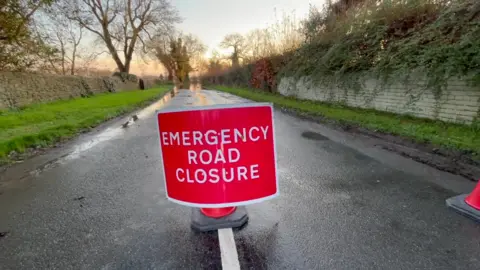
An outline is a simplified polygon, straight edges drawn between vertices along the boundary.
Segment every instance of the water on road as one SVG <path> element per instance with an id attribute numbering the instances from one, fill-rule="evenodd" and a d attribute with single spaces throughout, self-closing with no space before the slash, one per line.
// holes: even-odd
<path id="1" fill-rule="evenodd" d="M 464 179 L 436 170 L 376 148 L 373 142 L 292 117 L 276 109 L 275 114 L 278 172 L 281 195 L 276 199 L 247 207 L 250 219 L 248 226 L 233 232 L 240 269 L 480 269 L 480 226 L 446 208 L 444 199 L 472 189 L 473 184 Z M 180 90 L 138 113 L 138 120 L 123 128 L 124 119 L 108 123 L 95 132 L 80 137 L 65 146 L 7 169 L 0 176 L 0 269 L 223 269 L 218 233 L 195 233 L 190 228 L 190 209 L 167 201 L 165 196 L 154 110 L 162 107 L 193 106 L 246 102 L 250 101 L 222 92 L 199 90 Z"/>

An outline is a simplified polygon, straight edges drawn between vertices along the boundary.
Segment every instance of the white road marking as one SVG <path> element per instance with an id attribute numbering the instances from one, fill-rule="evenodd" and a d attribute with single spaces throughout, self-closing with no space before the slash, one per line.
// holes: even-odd
<path id="1" fill-rule="evenodd" d="M 222 270 L 240 270 L 240 268 L 237 251 L 235 242 L 232 229 L 229 228 L 225 229 L 218 229 L 218 235 L 220 247 L 221 254 Z"/>

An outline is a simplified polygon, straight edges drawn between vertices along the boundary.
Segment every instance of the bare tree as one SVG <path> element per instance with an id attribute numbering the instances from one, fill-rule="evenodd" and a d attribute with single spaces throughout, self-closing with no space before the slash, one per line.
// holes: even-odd
<path id="1" fill-rule="evenodd" d="M 146 52 L 145 42 L 152 39 L 152 33 L 168 33 L 173 28 L 174 24 L 181 21 L 176 9 L 167 0 L 71 0 L 63 3 L 64 10 L 68 13 L 69 18 L 77 22 L 83 27 L 94 34 L 102 40 L 120 72 L 129 72 L 131 62 L 136 49 L 141 49 Z"/>
<path id="2" fill-rule="evenodd" d="M 207 66 L 206 68 L 208 73 L 214 74 L 220 72 L 227 67 L 228 67 L 228 63 L 225 63 L 226 60 L 222 57 L 218 51 L 214 50 L 211 52 L 211 56 L 207 64 Z"/>
<path id="3" fill-rule="evenodd" d="M 300 22 L 296 19 L 295 15 L 289 15 L 283 11 L 281 19 L 277 18 L 277 13 L 275 9 L 276 22 L 273 25 L 269 27 L 269 30 L 276 41 L 277 51 L 276 53 L 283 53 L 297 49 L 301 45 L 304 40 L 302 34 L 300 30 Z"/>
<path id="4" fill-rule="evenodd" d="M 69 36 L 67 39 L 72 45 L 71 57 L 65 56 L 65 57 L 70 63 L 70 74 L 73 75 L 75 74 L 76 63 L 76 59 L 78 47 L 82 38 L 83 32 L 83 27 L 80 26 L 78 29 L 78 36 L 77 33 L 71 28 L 70 27 L 68 32 Z M 65 69 L 62 65 L 62 69 L 65 74 Z M 65 63 L 65 61 L 62 62 Z"/>
<path id="5" fill-rule="evenodd" d="M 254 29 L 247 34 L 245 39 L 246 45 L 246 49 L 244 62 L 250 62 L 262 58 L 284 53 L 297 49 L 301 45 L 304 40 L 302 34 L 299 30 L 300 24 L 296 19 L 294 15 L 289 15 L 289 13 L 283 13 L 281 18 L 277 18 L 276 11 L 275 14 L 276 19 L 275 23 L 263 29 Z"/>
<path id="6" fill-rule="evenodd" d="M 193 70 L 195 71 L 199 68 L 198 66 L 207 48 L 202 42 L 199 38 L 191 34 L 186 34 L 188 35 L 182 35 L 182 37 L 183 43 L 185 47 L 190 60 L 190 64 Z"/>
<path id="7" fill-rule="evenodd" d="M 173 79 L 175 68 L 175 60 L 171 54 L 170 49 L 171 51 L 171 41 L 176 39 L 172 36 L 169 37 L 165 36 L 159 36 L 153 41 L 151 41 L 149 47 L 153 48 L 153 54 L 163 66 L 166 70 L 168 74 L 167 76 L 167 80 L 172 81 Z"/>
<path id="8" fill-rule="evenodd" d="M 269 28 L 265 29 L 255 29 L 249 32 L 246 36 L 246 46 L 247 50 L 245 54 L 245 61 L 249 62 L 273 55 L 277 53 L 277 47 L 275 38 Z"/>
<path id="9" fill-rule="evenodd" d="M 172 43 L 181 40 L 181 45 L 185 50 L 185 56 L 189 61 L 189 65 L 193 71 L 198 70 L 202 58 L 202 54 L 206 51 L 206 46 L 201 42 L 199 38 L 191 34 L 185 35 L 181 33 L 177 34 L 172 34 L 168 36 L 161 36 L 152 42 L 150 43 L 149 47 L 153 48 L 153 53 L 155 56 L 168 72 L 168 79 L 171 80 L 175 72 L 176 67 L 178 67 L 177 58 L 174 54 L 173 50 Z"/>
<path id="10" fill-rule="evenodd" d="M 49 70 L 58 74 L 67 75 L 65 74 L 75 75 L 77 67 L 77 60 L 94 52 L 92 44 L 82 44 L 88 46 L 89 50 L 85 55 L 81 54 L 81 42 L 86 33 L 85 28 L 80 25 L 76 22 L 68 18 L 62 8 L 61 2 L 56 1 L 52 5 L 41 8 L 35 17 L 34 28 L 38 38 L 50 47 L 54 48 L 54 52 L 45 59 L 45 63 L 43 69 L 45 71 Z"/>
<path id="11" fill-rule="evenodd" d="M 98 63 L 96 61 L 100 55 L 107 53 L 109 52 L 105 51 L 95 52 L 88 48 L 82 47 L 79 53 L 79 55 L 80 61 L 75 65 L 76 67 L 75 74 L 78 74 L 82 73 L 82 75 L 86 76 L 90 76 L 92 72 L 90 72 L 96 70 L 95 66 L 96 67 Z M 106 76 L 111 75 L 110 73 Z M 93 44 L 89 44 L 90 46 Z"/>
<path id="12" fill-rule="evenodd" d="M 242 35 L 238 33 L 233 33 L 235 34 L 230 34 L 226 36 L 225 36 L 224 40 L 220 43 L 220 46 L 225 49 L 232 48 L 233 50 L 231 57 L 232 65 L 234 67 L 238 67 L 239 65 L 239 59 L 241 59 L 242 58 L 246 48 L 245 47 L 245 39 Z"/>

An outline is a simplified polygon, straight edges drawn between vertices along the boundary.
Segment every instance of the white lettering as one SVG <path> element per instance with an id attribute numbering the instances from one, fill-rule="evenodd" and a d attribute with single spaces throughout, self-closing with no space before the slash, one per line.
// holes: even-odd
<path id="1" fill-rule="evenodd" d="M 175 144 L 171 142 L 175 140 L 176 140 L 176 145 L 180 145 L 180 141 L 179 134 L 178 132 L 170 132 L 170 145 L 174 145 Z"/>
<path id="2" fill-rule="evenodd" d="M 250 179 L 258 179 L 259 177 L 258 170 L 258 166 L 260 165 L 256 164 L 255 165 L 251 165 L 250 168 Z"/>
<path id="3" fill-rule="evenodd" d="M 202 150 L 200 153 L 200 161 L 202 164 L 207 165 L 211 163 L 212 161 L 212 153 L 210 151 L 206 150 Z M 206 155 L 207 159 L 205 159 L 205 157 Z"/>
<path id="4" fill-rule="evenodd" d="M 245 180 L 249 179 L 247 177 L 247 168 L 243 166 L 241 166 L 237 168 L 238 180 L 242 180 L 242 176 Z"/>
<path id="5" fill-rule="evenodd" d="M 267 138 L 267 134 L 269 126 L 266 126 L 264 130 L 264 127 L 260 127 L 264 136 L 264 140 L 268 139 Z"/>
<path id="6" fill-rule="evenodd" d="M 183 145 L 185 146 L 189 146 L 191 145 L 190 140 L 189 132 L 187 131 L 183 131 L 182 133 Z"/>
<path id="7" fill-rule="evenodd" d="M 232 177 L 228 178 L 227 177 L 228 171 L 227 173 L 226 168 L 223 168 L 222 171 L 222 176 L 224 181 L 227 182 L 232 182 L 234 179 L 234 169 L 232 168 L 230 168 L 230 176 Z"/>
<path id="8" fill-rule="evenodd" d="M 230 129 L 222 129 L 221 132 L 221 140 L 222 144 L 229 144 L 233 142 L 230 139 Z"/>
<path id="9" fill-rule="evenodd" d="M 260 137 L 258 136 L 257 135 L 254 139 L 252 132 L 254 130 L 256 130 L 258 133 L 259 129 L 258 127 L 252 127 L 249 131 L 249 136 L 251 141 L 258 141 Z"/>
<path id="10" fill-rule="evenodd" d="M 192 164 L 198 164 L 196 160 L 197 156 L 196 152 L 193 150 L 188 150 L 188 163 L 190 164 L 194 163 Z"/>
<path id="11" fill-rule="evenodd" d="M 243 128 L 243 133 L 239 132 L 241 131 L 237 129 L 234 129 L 234 142 L 237 143 L 239 141 L 247 142 L 246 141 L 246 130 L 247 129 Z M 239 139 L 240 137 L 240 140 Z"/>
<path id="12" fill-rule="evenodd" d="M 202 184 L 206 182 L 207 180 L 207 174 L 203 169 L 199 169 L 195 171 L 195 178 L 197 182 L 198 183 Z M 203 175 L 203 179 L 201 180 L 200 181 L 199 174 L 200 173 L 204 174 Z"/>
<path id="13" fill-rule="evenodd" d="M 168 132 L 162 132 L 162 143 L 164 146 L 168 145 Z"/>
<path id="14" fill-rule="evenodd" d="M 238 149 L 234 148 L 230 148 L 229 150 L 228 148 L 228 157 L 229 163 L 234 163 L 238 161 L 239 161 L 240 157 L 240 153 Z M 233 154 L 236 153 L 236 157 L 234 160 Z"/>
<path id="15" fill-rule="evenodd" d="M 270 126 L 252 126 L 254 127 L 246 128 L 234 129 L 209 130 L 205 132 L 199 131 L 164 132 L 161 132 L 161 140 L 162 146 L 172 145 L 181 145 L 185 146 L 200 145 L 209 145 L 228 144 L 251 141 L 254 142 L 258 141 L 263 138 L 265 140 L 268 138 L 270 130 Z"/>
<path id="16" fill-rule="evenodd" d="M 226 162 L 222 149 L 218 149 L 216 155 L 214 162 L 214 164 L 220 163 L 218 162 L 226 163 Z"/>
<path id="17" fill-rule="evenodd" d="M 180 178 L 179 173 L 181 173 L 179 172 L 184 173 L 183 169 L 179 168 L 176 170 L 176 176 L 178 181 L 180 182 L 184 182 L 185 180 L 185 178 Z"/>
<path id="18" fill-rule="evenodd" d="M 202 140 L 202 133 L 199 131 L 193 131 L 193 142 L 194 140 L 193 144 L 196 146 L 198 141 L 198 145 L 203 145 Z"/>
<path id="19" fill-rule="evenodd" d="M 216 135 L 215 137 L 216 133 L 214 130 L 211 130 L 207 131 L 205 135 L 206 135 L 205 138 L 206 143 L 210 145 L 214 145 L 218 144 L 218 138 Z M 208 135 L 211 134 L 210 136 Z"/>
<path id="20" fill-rule="evenodd" d="M 187 178 L 187 182 L 190 183 L 194 183 L 194 180 L 190 179 L 190 172 L 188 168 L 186 171 Z"/>
<path id="21" fill-rule="evenodd" d="M 208 181 L 211 183 L 218 183 L 220 179 L 219 175 L 218 174 L 218 169 L 212 169 L 209 171 L 209 175 L 211 179 Z"/>
<path id="22" fill-rule="evenodd" d="M 259 170 L 259 164 L 256 164 L 248 166 L 242 166 L 227 168 L 222 168 L 220 169 L 214 168 L 206 170 L 207 169 L 198 169 L 194 170 L 182 168 L 176 168 L 176 177 L 179 182 L 190 183 L 195 183 L 202 184 L 207 182 L 214 184 L 222 182 L 223 183 L 228 183 L 236 181 L 244 181 L 256 179 L 260 179 Z M 199 154 L 200 156 L 203 154 Z"/>

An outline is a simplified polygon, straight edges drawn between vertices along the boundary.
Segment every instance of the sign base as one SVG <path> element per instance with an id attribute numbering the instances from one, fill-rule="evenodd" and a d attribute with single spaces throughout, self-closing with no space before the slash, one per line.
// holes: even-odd
<path id="1" fill-rule="evenodd" d="M 236 228 L 241 227 L 248 222 L 248 217 L 247 212 L 245 207 L 237 207 L 237 209 L 231 214 L 227 216 L 219 218 L 215 218 L 209 217 L 204 215 L 199 208 L 193 208 L 192 213 L 192 221 L 191 226 L 193 230 L 201 232 L 205 232 L 212 231 L 225 228 Z"/>
<path id="2" fill-rule="evenodd" d="M 465 200 L 468 195 L 469 194 L 462 194 L 464 195 L 460 195 L 447 199 L 446 202 L 447 206 L 452 209 L 461 214 L 475 221 L 480 223 L 480 211 L 472 207 L 465 202 Z"/>

